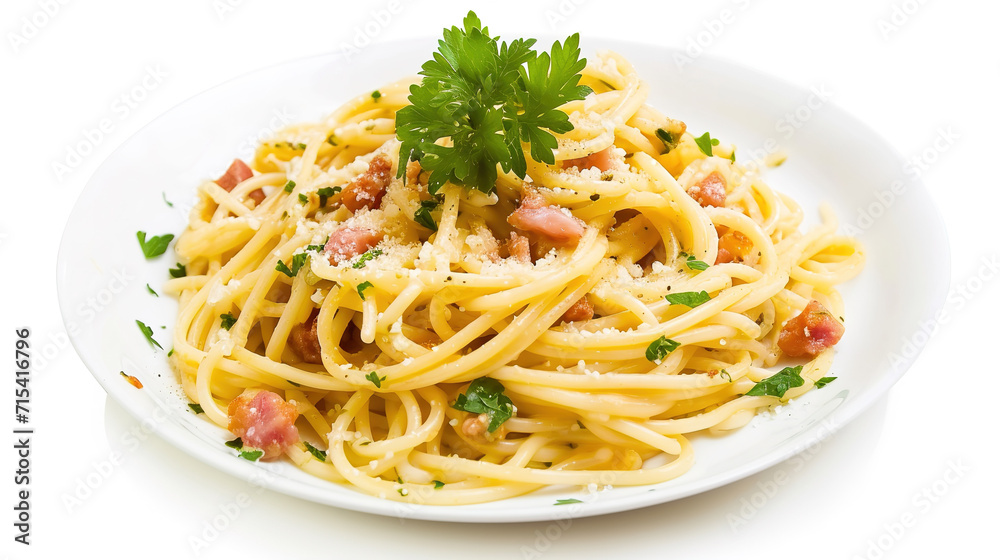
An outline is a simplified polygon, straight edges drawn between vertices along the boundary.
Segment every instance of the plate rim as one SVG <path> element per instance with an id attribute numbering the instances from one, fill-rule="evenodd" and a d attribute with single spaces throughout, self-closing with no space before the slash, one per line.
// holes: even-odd
<path id="1" fill-rule="evenodd" d="M 473 523 L 551 521 L 608 514 L 654 506 L 709 491 L 753 475 L 782 462 L 827 439 L 869 409 L 890 390 L 917 361 L 925 348 L 921 345 L 911 357 L 902 356 L 902 365 L 887 372 L 879 383 L 836 410 L 840 420 L 831 428 L 821 431 L 819 422 L 793 437 L 776 449 L 753 460 L 691 484 L 664 492 L 644 492 L 613 501 L 596 499 L 571 508 L 489 509 L 489 505 L 509 502 L 512 498 L 490 503 L 460 506 L 405 505 L 412 515 L 400 516 L 401 503 L 360 493 L 342 501 L 334 495 L 316 493 L 315 483 L 353 489 L 315 477 L 314 484 L 282 476 L 266 464 L 234 461 L 230 454 L 203 451 L 201 443 L 178 420 L 154 424 L 153 433 L 200 462 L 253 484 L 263 471 L 276 477 L 261 486 L 298 498 L 343 509 L 379 515 L 434 521 Z M 146 123 L 118 145 L 93 172 L 80 192 L 66 221 L 57 254 L 56 283 L 60 314 L 64 325 L 71 323 L 64 267 L 73 224 L 82 219 L 82 200 L 96 188 L 97 181 L 125 146 L 182 107 L 195 102 L 210 92 L 229 87 L 233 84 L 272 72 L 281 67 L 321 60 L 340 65 L 346 59 L 342 52 L 331 51 L 281 61 L 248 71 L 200 91 L 173 105 Z M 942 307 L 950 287 L 952 255 L 946 223 L 922 177 L 906 176 L 907 190 L 919 192 L 922 206 L 929 210 L 934 222 L 926 225 L 940 245 L 935 252 L 935 259 L 946 264 L 935 277 L 926 299 L 921 302 L 922 316 L 930 317 Z M 112 399 L 135 419 L 142 420 L 158 407 L 170 416 L 152 397 L 132 398 L 107 375 L 98 357 L 86 348 L 80 334 L 67 334 L 73 347 L 87 369 Z M 697 61 L 738 74 L 740 78 L 776 86 L 785 91 L 801 94 L 809 90 L 783 78 L 733 60 L 702 54 Z M 652 49 L 671 57 L 685 52 L 680 48 L 590 34 L 584 44 L 594 52 L 607 49 L 628 52 L 638 49 Z M 906 161 L 898 149 L 866 122 L 831 101 L 826 104 L 867 137 L 876 141 L 900 163 Z M 384 42 L 367 46 L 365 51 L 392 51 L 430 44 L 437 38 L 429 34 L 411 38 Z M 558 39 L 553 33 L 537 34 L 539 43 Z M 656 491 L 662 483 L 641 487 Z"/>

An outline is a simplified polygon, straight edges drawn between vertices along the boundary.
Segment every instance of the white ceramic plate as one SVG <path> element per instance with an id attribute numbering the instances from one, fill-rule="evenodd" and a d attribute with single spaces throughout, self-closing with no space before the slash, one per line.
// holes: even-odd
<path id="1" fill-rule="evenodd" d="M 648 487 L 611 489 L 591 495 L 579 488 L 552 488 L 501 502 L 459 507 L 410 506 L 382 500 L 310 476 L 287 463 L 250 463 L 222 444 L 230 435 L 189 410 L 163 352 L 152 348 L 135 325 L 137 319 L 154 328 L 154 337 L 168 349 L 177 304 L 171 297 L 152 297 L 145 285 L 158 289 L 175 261 L 171 251 L 148 262 L 141 254 L 135 234 L 140 229 L 153 235 L 182 232 L 198 181 L 220 175 L 234 156 L 249 158 L 255 145 L 273 130 L 292 122 L 318 119 L 351 97 L 415 73 L 436 47 L 432 39 L 372 46 L 348 60 L 338 54 L 312 57 L 267 68 L 220 85 L 172 109 L 129 139 L 96 171 L 68 221 L 58 258 L 58 290 L 62 313 L 75 348 L 98 381 L 126 410 L 176 447 L 225 472 L 291 495 L 352 510 L 422 519 L 470 522 L 514 522 L 594 515 L 649 506 L 702 492 L 756 473 L 817 443 L 878 400 L 910 365 L 921 347 L 920 326 L 942 304 L 948 283 L 948 246 L 943 224 L 922 184 L 904 174 L 903 161 L 891 147 L 863 124 L 816 94 L 726 62 L 702 58 L 680 70 L 674 62 L 675 51 L 647 45 L 583 38 L 584 55 L 609 47 L 628 57 L 651 87 L 651 103 L 668 115 L 684 120 L 697 135 L 704 131 L 739 146 L 740 159 L 778 144 L 790 154 L 787 163 L 765 175 L 771 185 L 800 201 L 813 224 L 820 201 L 830 202 L 845 225 L 855 225 L 868 252 L 868 265 L 859 277 L 843 287 L 847 332 L 838 349 L 832 372 L 839 379 L 826 388 L 808 393 L 774 417 L 758 417 L 748 427 L 721 438 L 694 437 L 696 465 L 679 479 Z M 137 391 L 118 374 L 123 370 L 138 377 L 146 387 Z M 581 504 L 554 506 L 557 497 L 583 499 Z"/>

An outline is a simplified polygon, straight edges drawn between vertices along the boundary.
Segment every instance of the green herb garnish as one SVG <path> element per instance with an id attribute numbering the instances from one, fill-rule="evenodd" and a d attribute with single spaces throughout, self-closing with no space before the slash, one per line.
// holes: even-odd
<path id="1" fill-rule="evenodd" d="M 650 343 L 645 352 L 645 356 L 649 361 L 654 362 L 661 360 L 680 346 L 680 343 L 677 342 L 664 336 L 662 336 Z"/>
<path id="2" fill-rule="evenodd" d="M 137 320 L 136 319 L 136 323 L 139 327 L 141 331 L 146 338 L 150 343 L 158 348 L 163 349 L 161 345 L 154 339 L 152 335 L 153 331 L 151 327 L 149 327 L 141 321 Z"/>
<path id="3" fill-rule="evenodd" d="M 377 248 L 372 248 L 367 251 L 358 257 L 356 261 L 352 264 L 352 268 L 357 269 L 363 268 L 366 266 L 367 262 L 383 254 L 381 250 Z"/>
<path id="4" fill-rule="evenodd" d="M 142 251 L 144 255 L 147 259 L 161 255 L 165 252 L 170 242 L 174 238 L 174 234 L 167 234 L 160 236 L 156 236 L 146 239 L 146 232 L 138 231 L 136 235 Z"/>
<path id="5" fill-rule="evenodd" d="M 487 377 L 481 377 L 471 382 L 465 394 L 459 394 L 456 401 L 452 406 L 456 409 L 476 414 L 486 413 L 490 421 L 487 430 L 492 433 L 513 415 L 514 410 L 512 400 L 504 394 L 504 386 L 497 380 Z"/>
<path id="6" fill-rule="evenodd" d="M 773 396 L 781 398 L 790 388 L 802 386 L 805 380 L 800 375 L 803 365 L 792 367 L 786 367 L 774 375 L 760 381 L 745 394 L 748 396 Z"/>
<path id="7" fill-rule="evenodd" d="M 719 140 L 711 137 L 708 131 L 701 136 L 694 139 L 699 148 L 706 156 L 711 157 L 713 156 L 712 146 L 715 146 L 719 144 Z"/>
<path id="8" fill-rule="evenodd" d="M 577 499 L 573 498 L 569 498 L 571 499 L 557 499 L 554 505 L 566 505 L 571 504 L 582 503 L 582 500 Z"/>
<path id="9" fill-rule="evenodd" d="M 819 389 L 825 386 L 831 382 L 837 379 L 837 377 L 823 377 L 815 382 L 815 388 Z"/>
<path id="10" fill-rule="evenodd" d="M 550 54 L 533 51 L 534 39 L 517 39 L 508 44 L 492 37 L 474 12 L 470 11 L 463 21 L 463 27 L 445 29 L 437 52 L 421 67 L 422 83 L 410 87 L 409 105 L 396 112 L 397 135 L 401 141 L 398 176 L 405 172 L 404 161 L 419 160 L 423 169 L 430 171 L 428 188 L 433 195 L 447 181 L 490 193 L 495 189 L 498 163 L 503 170 L 525 178 L 527 166 L 521 142 L 529 143 L 531 157 L 537 161 L 554 165 L 557 142 L 552 133 L 564 133 L 573 129 L 567 114 L 557 109 L 566 102 L 582 99 L 592 91 L 589 87 L 577 85 L 587 60 L 580 58 L 579 34 L 571 35 L 562 43 L 554 42 Z M 445 147 L 434 143 L 441 138 L 450 138 L 453 145 Z"/>
<path id="11" fill-rule="evenodd" d="M 705 291 L 698 292 L 684 292 L 666 295 L 665 298 L 671 305 L 685 305 L 691 308 L 694 308 L 709 301 L 712 297 Z"/>
<path id="12" fill-rule="evenodd" d="M 283 188 L 283 190 L 287 193 L 292 193 L 296 185 L 295 181 L 291 180 L 288 180 L 285 184 Z"/>
<path id="13" fill-rule="evenodd" d="M 239 456 L 249 461 L 256 461 L 263 456 L 264 452 L 258 449 L 256 450 L 245 450 L 240 453 Z"/>
<path id="14" fill-rule="evenodd" d="M 326 462 L 327 452 L 319 449 L 314 446 L 308 442 L 304 442 L 306 449 L 317 459 L 322 462 Z"/>
<path id="15" fill-rule="evenodd" d="M 243 443 L 241 438 L 237 437 L 236 439 L 225 442 L 225 445 L 228 447 L 239 450 L 243 448 Z"/>
<path id="16" fill-rule="evenodd" d="M 157 297 L 159 297 L 159 295 L 156 291 L 152 289 L 148 283 L 147 282 L 146 287 L 149 293 Z"/>
<path id="17" fill-rule="evenodd" d="M 414 221 L 424 227 L 433 231 L 438 231 L 438 226 L 430 212 L 439 205 L 438 201 L 432 199 L 421 201 L 420 206 L 414 214 Z"/>
<path id="18" fill-rule="evenodd" d="M 305 263 L 308 257 L 308 255 L 304 253 L 299 253 L 292 256 L 292 265 L 290 269 L 283 261 L 278 260 L 275 269 L 289 277 L 294 278 Z"/>
<path id="19" fill-rule="evenodd" d="M 379 377 L 377 372 L 373 371 L 368 374 L 366 374 L 365 378 L 375 385 L 376 388 L 381 388 L 381 382 L 386 380 L 386 376 Z"/>
<path id="20" fill-rule="evenodd" d="M 204 413 L 203 407 L 199 404 L 195 403 L 189 403 L 188 405 L 191 410 L 196 414 L 200 414 Z"/>
<path id="21" fill-rule="evenodd" d="M 221 327 L 228 331 L 235 323 L 237 319 L 230 313 L 227 313 L 220 315 L 221 321 Z"/>
<path id="22" fill-rule="evenodd" d="M 168 269 L 170 276 L 174 278 L 178 278 L 185 277 L 187 274 L 186 270 L 186 266 L 180 263 L 176 263 L 176 268 L 172 268 Z"/>
<path id="23" fill-rule="evenodd" d="M 326 204 L 328 198 L 341 191 L 342 187 L 338 186 L 336 187 L 326 187 L 318 189 L 317 193 L 319 197 L 319 206 L 323 208 Z"/>
<path id="24" fill-rule="evenodd" d="M 696 259 L 693 255 L 689 255 L 685 263 L 689 269 L 694 270 L 702 271 L 706 270 L 709 266 L 706 262 Z"/>
<path id="25" fill-rule="evenodd" d="M 434 489 L 439 489 L 445 486 L 444 482 L 437 480 L 432 481 L 434 485 Z"/>

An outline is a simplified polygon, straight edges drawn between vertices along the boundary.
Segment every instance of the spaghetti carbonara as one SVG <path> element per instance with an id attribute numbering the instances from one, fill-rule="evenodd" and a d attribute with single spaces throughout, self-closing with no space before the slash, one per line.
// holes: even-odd
<path id="1" fill-rule="evenodd" d="M 610 51 L 590 60 L 580 79 L 593 93 L 562 106 L 574 129 L 558 135 L 553 165 L 527 158 L 527 177 L 500 171 L 492 194 L 446 182 L 433 196 L 427 188 L 427 171 L 401 153 L 393 116 L 406 105 L 409 80 L 358 96 L 321 121 L 291 126 L 260 146 L 252 162 L 235 161 L 223 177 L 201 184 L 188 227 L 175 246 L 187 272 L 166 286 L 180 300 L 171 359 L 187 394 L 213 422 L 232 431 L 245 459 L 266 460 L 283 457 L 312 474 L 386 499 L 445 505 L 495 501 L 551 485 L 646 485 L 681 476 L 695 461 L 689 433 L 730 431 L 747 424 L 757 411 L 823 385 L 843 328 L 843 303 L 835 287 L 861 270 L 864 254 L 856 240 L 839 235 L 832 211 L 821 209 L 821 225 L 800 232 L 803 213 L 794 200 L 766 186 L 753 163 L 736 161 L 733 146 L 690 134 L 684 125 L 646 104 L 649 89 L 626 59 Z"/>

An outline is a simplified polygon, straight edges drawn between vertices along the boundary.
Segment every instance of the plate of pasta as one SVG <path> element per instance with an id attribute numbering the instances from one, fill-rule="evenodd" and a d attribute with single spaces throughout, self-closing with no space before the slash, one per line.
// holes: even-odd
<path id="1" fill-rule="evenodd" d="M 948 250 L 943 225 L 923 188 L 885 141 L 823 96 L 708 57 L 680 65 L 670 49 L 576 35 L 542 40 L 494 37 L 472 13 L 438 41 L 418 40 L 287 62 L 225 83 L 174 108 L 129 139 L 93 175 L 65 229 L 57 270 L 61 309 L 74 346 L 101 386 L 139 420 L 152 419 L 160 436 L 218 469 L 287 494 L 347 509 L 423 519 L 474 522 L 525 521 L 602 514 L 666 502 L 727 484 L 783 460 L 828 436 L 884 395 L 920 353 L 910 340 L 945 298 Z M 125 286 L 95 315 L 80 310 L 116 276 Z"/>

